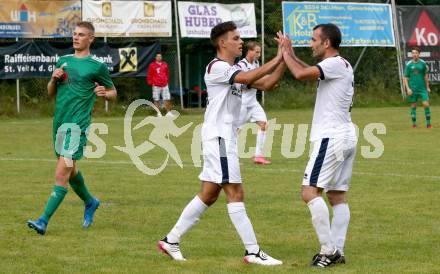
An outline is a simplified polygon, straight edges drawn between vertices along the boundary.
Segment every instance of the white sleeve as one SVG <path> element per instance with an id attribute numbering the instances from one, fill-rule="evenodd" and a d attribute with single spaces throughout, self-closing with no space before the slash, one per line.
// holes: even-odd
<path id="1" fill-rule="evenodd" d="M 245 72 L 250 70 L 247 65 L 245 61 L 243 60 L 239 61 L 236 65 L 237 66 L 243 71 Z"/>
<path id="2" fill-rule="evenodd" d="M 322 80 L 327 80 L 339 78 L 339 77 L 343 76 L 344 71 L 347 64 L 345 62 L 342 58 L 327 58 L 316 65 L 318 68 L 320 72 L 320 77 L 318 77 Z"/>
<path id="3" fill-rule="evenodd" d="M 223 61 L 219 61 L 214 63 L 210 69 L 208 69 L 207 74 L 207 81 L 212 84 L 228 84 L 232 85 L 234 82 L 235 77 L 241 70 L 241 69 L 238 65 L 231 66 L 227 63 Z"/>

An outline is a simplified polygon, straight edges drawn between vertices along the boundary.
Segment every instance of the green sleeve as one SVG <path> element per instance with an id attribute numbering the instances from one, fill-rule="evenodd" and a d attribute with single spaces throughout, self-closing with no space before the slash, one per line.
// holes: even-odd
<path id="1" fill-rule="evenodd" d="M 63 62 L 64 58 L 62 57 L 60 57 L 56 63 L 55 67 L 58 68 L 60 68 Z"/>
<path id="2" fill-rule="evenodd" d="M 102 85 L 107 89 L 113 88 L 114 86 L 114 85 L 110 76 L 110 74 L 107 65 L 104 63 L 102 63 L 99 68 L 99 70 L 96 76 L 96 77 L 95 81 Z"/>
<path id="3" fill-rule="evenodd" d="M 408 78 L 410 77 L 410 73 L 409 64 L 411 63 L 408 63 L 405 68 L 405 71 L 404 76 Z"/>

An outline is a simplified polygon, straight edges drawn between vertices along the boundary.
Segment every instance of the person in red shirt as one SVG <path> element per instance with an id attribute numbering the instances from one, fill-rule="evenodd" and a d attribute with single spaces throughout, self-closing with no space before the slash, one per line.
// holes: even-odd
<path id="1" fill-rule="evenodd" d="M 171 102 L 171 98 L 168 85 L 169 77 L 169 71 L 168 64 L 162 60 L 162 55 L 159 51 L 155 56 L 155 60 L 149 65 L 146 79 L 148 85 L 152 86 L 154 104 L 159 110 L 160 106 L 160 98 L 161 96 L 166 110 L 168 115 L 172 115 L 170 111 L 172 106 Z"/>

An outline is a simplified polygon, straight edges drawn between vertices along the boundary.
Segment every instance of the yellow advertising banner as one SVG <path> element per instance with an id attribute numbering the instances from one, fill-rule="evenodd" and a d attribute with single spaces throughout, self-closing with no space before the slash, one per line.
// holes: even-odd
<path id="1" fill-rule="evenodd" d="M 77 0 L 55 1 L 50 1 L 0 0 L 0 37 L 14 37 L 33 38 L 56 37 L 71 37 L 74 28 L 77 22 L 81 20 L 81 1 Z"/>

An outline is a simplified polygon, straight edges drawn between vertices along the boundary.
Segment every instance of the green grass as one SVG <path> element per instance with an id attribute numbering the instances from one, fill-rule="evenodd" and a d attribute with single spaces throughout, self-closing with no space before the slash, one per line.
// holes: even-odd
<path id="1" fill-rule="evenodd" d="M 81 229 L 83 204 L 71 189 L 51 221 L 46 234 L 43 238 L 27 228 L 26 219 L 38 217 L 52 188 L 55 164 L 51 141 L 51 122 L 49 118 L 27 119 L 8 118 L 0 121 L 0 209 L 0 273 L 321 273 L 308 267 L 308 263 L 319 248 L 307 208 L 300 198 L 300 186 L 307 159 L 307 154 L 295 159 L 285 159 L 281 154 L 281 131 L 276 131 L 272 154 L 273 165 L 268 166 L 256 166 L 247 159 L 243 159 L 241 168 L 246 194 L 247 211 L 255 228 L 259 243 L 269 254 L 284 261 L 284 266 L 272 268 L 244 265 L 242 261 L 244 249 L 227 214 L 224 194 L 204 215 L 198 225 L 184 237 L 181 246 L 188 262 L 176 263 L 156 250 L 156 241 L 164 236 L 174 224 L 186 204 L 199 191 L 200 185 L 197 177 L 201 169 L 193 166 L 190 154 L 192 130 L 173 140 L 185 164 L 182 170 L 173 161 L 161 174 L 152 177 L 142 174 L 130 161 L 129 157 L 112 147 L 124 145 L 122 117 L 101 117 L 93 121 L 108 124 L 109 134 L 99 136 L 107 143 L 107 152 L 102 159 L 83 159 L 79 164 L 90 190 L 104 202 L 97 213 L 94 225 L 87 232 Z M 353 119 L 362 130 L 367 123 L 385 123 L 387 135 L 378 135 L 386 148 L 379 159 L 366 159 L 361 156 L 361 147 L 370 144 L 362 135 L 359 140 L 358 151 L 349 197 L 351 212 L 351 221 L 345 248 L 348 264 L 332 267 L 325 273 L 439 273 L 438 256 L 440 237 L 438 186 L 440 178 L 438 141 L 440 137 L 440 107 L 432 107 L 433 127 L 430 131 L 423 126 L 424 120 L 420 107 L 418 112 L 419 128 L 411 129 L 408 107 L 353 109 Z M 281 124 L 309 123 L 313 112 L 309 110 L 272 111 L 267 114 Z M 161 149 L 155 148 L 142 158 L 151 166 L 158 166 L 166 155 Z M 184 115 L 177 120 L 181 127 L 189 122 L 200 123 L 203 117 L 198 113 Z M 147 128 L 135 134 L 136 145 L 149 133 Z M 248 134 L 249 146 L 253 146 L 256 138 Z"/>

